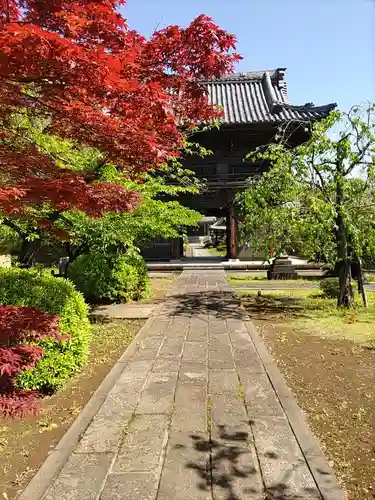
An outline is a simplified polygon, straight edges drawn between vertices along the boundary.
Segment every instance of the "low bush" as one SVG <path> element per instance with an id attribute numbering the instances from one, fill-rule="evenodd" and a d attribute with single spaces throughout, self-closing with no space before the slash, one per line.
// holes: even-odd
<path id="1" fill-rule="evenodd" d="M 66 379 L 81 369 L 87 360 L 89 343 L 91 338 L 91 328 L 88 318 L 88 308 L 82 296 L 70 281 L 53 277 L 46 272 L 42 272 L 34 269 L 28 270 L 14 268 L 10 269 L 0 269 L 0 306 L 16 306 L 20 308 L 33 308 L 52 316 L 59 318 L 58 325 L 59 338 L 50 332 L 33 339 L 28 338 L 28 343 L 43 350 L 43 355 L 36 363 L 34 368 L 23 370 L 16 375 L 15 384 L 19 389 L 34 390 L 49 394 L 61 387 Z M 29 326 L 26 331 L 30 330 Z"/>
<path id="2" fill-rule="evenodd" d="M 320 281 L 320 288 L 324 297 L 327 298 L 338 298 L 339 296 L 339 278 L 335 277 L 330 277 L 332 278 L 325 278 Z"/>
<path id="3" fill-rule="evenodd" d="M 145 295 L 148 289 L 148 280 L 147 267 L 142 257 L 137 252 L 133 251 L 125 254 L 117 254 L 109 255 L 96 253 L 81 256 L 73 263 L 69 267 L 69 278 L 73 281 L 77 288 L 90 303 L 107 302 L 124 302 L 132 300 L 139 300 Z"/>

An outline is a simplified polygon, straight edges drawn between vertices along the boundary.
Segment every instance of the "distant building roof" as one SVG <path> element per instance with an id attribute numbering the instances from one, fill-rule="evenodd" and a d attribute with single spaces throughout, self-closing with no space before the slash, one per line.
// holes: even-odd
<path id="1" fill-rule="evenodd" d="M 210 103 L 223 108 L 224 113 L 223 124 L 278 123 L 292 120 L 303 121 L 312 121 L 321 119 L 327 116 L 329 112 L 337 107 L 336 103 L 319 106 L 309 103 L 299 106 L 293 105 L 288 101 L 287 84 L 285 78 L 286 68 L 230 74 L 219 79 L 214 79 L 206 83 Z"/>

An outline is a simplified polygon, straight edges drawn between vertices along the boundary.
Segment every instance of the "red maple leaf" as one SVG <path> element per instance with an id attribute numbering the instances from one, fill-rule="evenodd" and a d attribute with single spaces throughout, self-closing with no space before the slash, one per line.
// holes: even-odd
<path id="1" fill-rule="evenodd" d="M 124 172 L 134 174 L 156 168 L 172 156 L 177 156 L 183 143 L 183 134 L 178 125 L 183 124 L 185 131 L 202 121 L 216 118 L 220 113 L 208 104 L 202 81 L 231 71 L 239 57 L 235 52 L 235 37 L 220 28 L 207 16 L 199 16 L 186 28 L 172 26 L 157 32 L 148 40 L 129 28 L 126 21 L 118 11 L 118 6 L 126 2 L 117 0 L 0 0 L 0 117 L 4 122 L 19 107 L 33 115 L 49 118 L 48 132 L 100 149 L 106 161 L 116 163 Z M 12 137 L 1 135 L 0 140 L 0 173 L 8 179 L 0 189 L 0 208 L 9 214 L 24 214 L 27 206 L 49 201 L 59 212 L 76 208 L 98 217 L 106 210 L 129 211 L 140 201 L 136 194 L 126 192 L 123 187 L 91 182 L 84 176 L 59 168 L 54 160 L 32 147 L 13 149 Z"/>
<path id="2" fill-rule="evenodd" d="M 36 364 L 44 355 L 44 349 L 34 344 L 39 340 L 45 338 L 52 338 L 59 342 L 69 340 L 69 336 L 61 336 L 58 328 L 59 317 L 47 314 L 40 310 L 35 308 L 11 306 L 0 306 L 0 410 L 4 415 L 21 416 L 28 412 L 36 410 L 36 399 L 41 396 L 37 391 L 28 391 L 19 389 L 14 383 L 15 377 L 22 371 L 34 368 Z"/>
<path id="3" fill-rule="evenodd" d="M 37 308 L 12 306 L 0 306 L 0 346 L 5 345 L 13 345 L 22 342 L 32 342 L 47 337 L 54 338 L 58 338 L 60 334 L 58 326 L 60 317 L 47 314 Z"/>

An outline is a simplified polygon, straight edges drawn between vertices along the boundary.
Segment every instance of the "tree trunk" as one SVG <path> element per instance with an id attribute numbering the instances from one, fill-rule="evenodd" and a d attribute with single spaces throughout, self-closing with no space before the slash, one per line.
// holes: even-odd
<path id="1" fill-rule="evenodd" d="M 337 211 L 336 226 L 336 232 L 338 256 L 339 263 L 341 268 L 339 275 L 339 297 L 337 303 L 338 307 L 350 307 L 353 302 L 353 295 L 351 275 L 351 263 L 348 248 L 347 234 L 342 211 L 342 206 L 344 199 L 344 195 L 342 185 L 342 177 L 339 170 L 336 180 L 336 207 Z M 339 164 L 336 168 L 340 169 Z"/>
<path id="2" fill-rule="evenodd" d="M 22 241 L 20 252 L 18 259 L 19 261 L 20 267 L 25 268 L 30 268 L 35 266 L 36 259 L 36 254 L 40 246 L 40 240 L 34 240 L 30 241 L 24 238 Z"/>
<path id="3" fill-rule="evenodd" d="M 368 303 L 366 291 L 364 286 L 364 282 L 362 264 L 362 260 L 360 257 L 358 260 L 358 278 L 357 276 L 358 282 L 358 290 L 362 297 L 363 305 L 366 309 L 368 307 Z"/>
<path id="4" fill-rule="evenodd" d="M 63 277 L 66 278 L 68 277 L 68 273 L 69 265 L 73 263 L 85 250 L 87 247 L 86 243 L 79 245 L 75 245 L 70 243 L 66 243 L 63 248 L 67 251 L 68 255 L 68 259 L 64 264 L 64 270 Z"/>
<path id="5" fill-rule="evenodd" d="M 353 291 L 351 277 L 351 263 L 347 259 L 343 264 L 341 270 L 339 278 L 339 298 L 337 303 L 338 307 L 350 307 L 353 303 Z"/>

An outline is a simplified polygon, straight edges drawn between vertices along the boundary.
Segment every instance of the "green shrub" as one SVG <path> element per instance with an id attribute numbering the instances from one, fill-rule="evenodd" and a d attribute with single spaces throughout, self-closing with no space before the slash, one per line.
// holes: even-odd
<path id="1" fill-rule="evenodd" d="M 22 372 L 18 377 L 17 382 L 19 386 L 25 389 L 35 389 L 49 394 L 62 386 L 65 380 L 81 369 L 87 360 L 88 348 L 91 337 L 91 328 L 88 318 L 88 308 L 82 296 L 70 281 L 54 277 L 47 273 L 33 269 L 27 270 L 16 268 L 11 269 L 0 269 L 0 305 L 13 305 L 23 307 L 33 307 L 60 317 L 59 327 L 61 335 L 71 335 L 69 340 L 57 341 L 49 339 L 40 340 L 37 345 L 44 349 L 45 355 L 37 364 L 35 368 Z"/>
<path id="2" fill-rule="evenodd" d="M 69 267 L 69 277 L 75 284 L 77 288 L 90 303 L 104 302 L 124 302 L 132 300 L 138 300 L 146 294 L 148 287 L 148 282 L 147 267 L 142 257 L 137 252 L 133 251 L 126 254 L 118 254 L 108 255 L 96 253 L 81 256 L 73 263 Z"/>
<path id="3" fill-rule="evenodd" d="M 335 277 L 331 277 L 333 278 L 325 278 L 320 281 L 320 288 L 325 298 L 338 298 L 339 296 L 339 278 Z"/>

